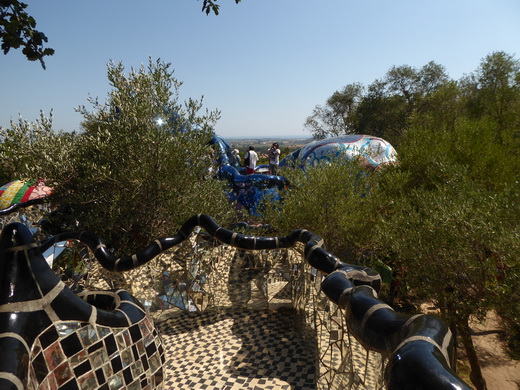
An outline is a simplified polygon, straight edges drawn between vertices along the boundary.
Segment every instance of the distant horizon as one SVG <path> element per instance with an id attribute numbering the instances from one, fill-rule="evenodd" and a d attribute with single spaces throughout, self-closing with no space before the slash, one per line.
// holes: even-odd
<path id="1" fill-rule="evenodd" d="M 253 135 L 247 136 L 224 136 L 217 134 L 218 135 L 226 140 L 258 140 L 281 139 L 309 139 L 313 138 L 311 134 L 307 136 L 291 135 L 283 135 L 271 136 L 267 135 L 257 136 Z"/>

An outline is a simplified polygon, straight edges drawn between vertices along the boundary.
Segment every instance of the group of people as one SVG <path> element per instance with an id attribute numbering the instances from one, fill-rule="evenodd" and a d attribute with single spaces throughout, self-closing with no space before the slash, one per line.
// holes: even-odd
<path id="1" fill-rule="evenodd" d="M 281 154 L 278 143 L 274 142 L 267 152 L 267 156 L 269 160 L 269 175 L 279 175 L 279 166 L 280 154 Z M 255 170 L 259 157 L 255 150 L 254 146 L 249 146 L 248 150 L 244 156 L 244 165 L 247 171 L 247 174 L 254 174 Z M 233 150 L 233 155 L 238 161 L 240 160 L 239 151 L 236 149 Z"/>

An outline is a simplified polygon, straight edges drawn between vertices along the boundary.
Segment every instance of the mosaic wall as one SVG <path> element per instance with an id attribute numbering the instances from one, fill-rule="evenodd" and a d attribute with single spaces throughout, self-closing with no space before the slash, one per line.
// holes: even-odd
<path id="1" fill-rule="evenodd" d="M 32 345 L 29 361 L 28 389 L 50 390 L 55 389 L 116 389 L 123 388 L 148 390 L 162 388 L 163 376 L 162 366 L 165 362 L 164 350 L 160 339 L 151 319 L 146 316 L 144 319 L 128 328 L 114 328 L 99 326 L 95 324 L 64 321 L 55 322 L 42 332 Z"/>
<path id="2" fill-rule="evenodd" d="M 273 310 L 290 309 L 300 321 L 291 331 L 299 328 L 304 338 L 293 343 L 299 347 L 310 345 L 311 349 L 298 350 L 298 356 L 287 355 L 287 347 L 275 350 L 275 355 L 294 360 L 284 369 L 270 372 L 285 381 L 285 385 L 263 384 L 264 379 L 250 381 L 261 371 L 262 359 L 235 360 L 240 356 L 249 356 L 252 349 L 269 352 L 269 346 L 262 347 L 262 338 L 250 340 L 248 334 L 233 324 L 232 333 L 249 342 L 249 350 L 232 356 L 229 361 L 220 349 L 221 364 L 236 373 L 249 372 L 248 381 L 236 376 L 223 380 L 205 370 L 200 375 L 200 386 L 218 388 L 217 382 L 230 389 L 245 383 L 260 388 L 292 388 L 289 383 L 305 383 L 306 388 L 328 389 L 398 389 L 412 380 L 428 384 L 424 389 L 436 389 L 455 384 L 459 389 L 470 389 L 450 369 L 453 341 L 447 325 L 434 316 L 419 315 L 411 316 L 397 313 L 376 298 L 382 278 L 374 270 L 344 263 L 322 248 L 323 240 L 302 229 L 283 237 L 267 237 L 243 235 L 220 227 L 209 216 L 199 215 L 188 220 L 174 237 L 157 240 L 138 254 L 123 258 L 113 258 L 99 239 L 92 234 L 71 232 L 54 236 L 41 244 L 36 242 L 27 226 L 17 223 L 4 227 L 0 241 L 1 266 L 0 317 L 0 348 L 8 356 L 19 356 L 11 366 L 0 358 L 0 387 L 9 382 L 12 388 L 52 389 L 101 388 L 151 389 L 177 385 L 167 358 L 175 341 L 165 350 L 156 326 L 166 333 L 158 315 L 177 308 L 186 314 L 207 313 L 223 324 L 230 315 L 235 316 L 233 321 L 255 330 L 257 321 L 249 323 L 238 319 L 244 316 L 270 316 Z M 407 366 L 409 362 L 421 364 L 421 375 L 412 374 Z M 295 377 L 304 370 L 296 368 L 306 359 L 311 359 L 304 377 Z M 184 385 L 195 384 L 190 373 Z M 204 353 L 199 354 L 193 363 L 202 362 Z M 157 325 L 150 319 L 150 312 L 155 313 Z M 63 240 L 69 244 L 57 246 Z"/>
<path id="3" fill-rule="evenodd" d="M 123 274 L 106 271 L 96 263 L 88 281 L 88 288 L 102 289 L 113 287 L 125 288 L 148 305 L 152 311 L 160 312 L 175 307 L 191 312 L 204 311 L 224 312 L 228 308 L 263 309 L 296 308 L 301 331 L 316 350 L 317 369 L 315 373 L 316 387 L 320 389 L 383 389 L 383 361 L 380 354 L 367 351 L 347 331 L 345 311 L 332 302 L 322 291 L 320 285 L 325 275 L 304 261 L 303 246 L 283 250 L 261 251 L 242 251 L 227 245 L 214 245 L 206 240 L 202 234 L 196 234 L 187 242 L 143 267 Z M 151 291 L 157 292 L 155 298 L 150 295 Z M 159 279 L 160 283 L 150 282 Z"/>
<path id="4" fill-rule="evenodd" d="M 303 317 L 303 319 L 312 331 L 311 335 L 316 338 L 319 359 L 317 385 L 318 389 L 367 389 L 378 390 L 384 388 L 383 377 L 384 361 L 381 354 L 368 351 L 353 337 L 349 334 L 345 310 L 334 303 L 324 294 L 321 288 L 321 283 L 326 275 L 314 268 L 304 261 L 294 266 L 298 269 L 293 278 L 293 302 Z M 299 258 L 303 258 L 303 248 L 297 254 Z"/>
<path id="5" fill-rule="evenodd" d="M 31 389 L 52 390 L 83 389 L 116 389 L 123 388 L 139 390 L 163 389 L 165 354 L 160 336 L 150 315 L 138 301 L 124 290 L 91 292 L 76 295 L 59 279 L 46 262 L 29 229 L 23 223 L 12 223 L 4 228 L 0 240 L 0 389 Z"/>

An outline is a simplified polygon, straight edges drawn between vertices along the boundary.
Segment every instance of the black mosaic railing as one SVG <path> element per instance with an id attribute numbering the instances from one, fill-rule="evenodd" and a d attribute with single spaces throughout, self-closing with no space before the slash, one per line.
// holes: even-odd
<path id="1" fill-rule="evenodd" d="M 448 327 L 439 317 L 427 315 L 408 315 L 397 313 L 376 297 L 382 282 L 377 272 L 369 268 L 346 264 L 322 248 L 323 242 L 321 238 L 305 230 L 297 230 L 286 236 L 276 237 L 257 237 L 234 232 L 220 226 L 208 215 L 198 215 L 189 219 L 173 237 L 158 239 L 136 254 L 128 257 L 115 258 L 95 235 L 86 232 L 80 233 L 69 232 L 56 235 L 40 245 L 33 244 L 14 244 L 13 239 L 6 238 L 24 229 L 18 225 L 4 229 L 0 243 L 2 259 L 13 251 L 12 247 L 20 247 L 17 251 L 28 253 L 24 245 L 30 245 L 30 254 L 43 251 L 58 242 L 74 239 L 88 246 L 102 266 L 113 271 L 128 271 L 142 266 L 161 253 L 180 244 L 187 239 L 196 227 L 202 227 L 210 238 L 241 250 L 254 251 L 290 248 L 299 243 L 305 245 L 303 255 L 307 263 L 327 276 L 320 285 L 329 299 L 345 310 L 349 332 L 368 350 L 375 351 L 388 358 L 385 375 L 387 389 L 471 389 L 455 373 L 451 368 L 454 361 L 453 350 L 453 339 Z M 3 302 L 0 310 L 9 311 L 9 301 Z M 24 330 L 13 329 L 15 333 L 23 337 Z M 6 290 L 8 281 L 4 279 L 1 290 Z M 5 367 L 0 367 L 0 372 L 8 372 Z M 79 320 L 86 322 L 85 313 Z M 31 260 L 35 264 L 41 260 Z M 27 282 L 19 282 L 22 287 Z M 40 264 L 37 269 L 45 268 Z"/>
<path id="2" fill-rule="evenodd" d="M 151 318 L 140 303 L 125 291 L 103 291 L 75 295 L 54 273 L 43 258 L 41 249 L 26 226 L 20 223 L 11 223 L 4 228 L 0 237 L 0 389 L 68 389 L 91 388 L 120 388 L 124 386 L 137 389 L 162 388 L 165 357 L 160 338 Z"/>
<path id="3" fill-rule="evenodd" d="M 37 198 L 21 203 L 17 203 L 13 204 L 6 208 L 2 209 L 0 209 L 0 216 L 8 215 L 18 210 L 32 206 L 40 205 L 45 203 L 46 202 L 46 198 Z"/>

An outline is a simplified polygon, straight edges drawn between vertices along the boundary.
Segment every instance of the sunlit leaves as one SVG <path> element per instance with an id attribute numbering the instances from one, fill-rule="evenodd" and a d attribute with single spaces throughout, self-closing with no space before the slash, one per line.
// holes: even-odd
<path id="1" fill-rule="evenodd" d="M 83 106 L 77 109 L 84 117 L 82 134 L 54 134 L 48 122 L 32 125 L 24 121 L 12 128 L 12 140 L 17 144 L 26 167 L 24 174 L 49 181 L 54 189 L 53 202 L 67 206 L 67 211 L 59 217 L 71 224 L 68 228 L 81 228 L 95 232 L 109 244 L 122 251 L 132 251 L 145 245 L 155 238 L 174 234 L 183 222 L 194 214 L 207 213 L 223 224 L 231 212 L 223 182 L 212 177 L 209 172 L 212 149 L 207 145 L 213 134 L 211 128 L 219 116 L 218 110 L 200 115 L 201 101 L 193 99 L 183 102 L 178 102 L 178 89 L 182 83 L 175 79 L 169 64 L 150 59 L 147 64 L 126 73 L 122 63 L 109 63 L 108 76 L 112 89 L 104 102 L 97 98 L 89 99 L 91 107 Z M 158 126 L 157 117 L 163 118 L 163 124 Z"/>

